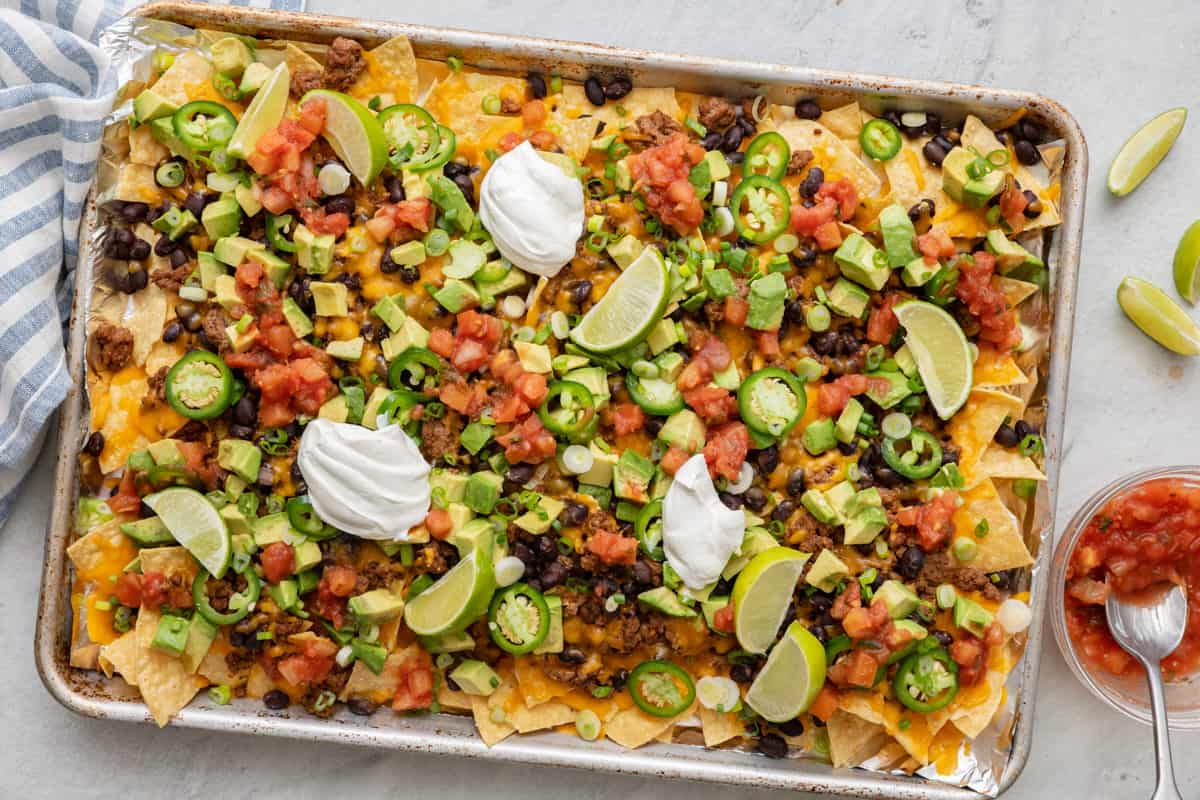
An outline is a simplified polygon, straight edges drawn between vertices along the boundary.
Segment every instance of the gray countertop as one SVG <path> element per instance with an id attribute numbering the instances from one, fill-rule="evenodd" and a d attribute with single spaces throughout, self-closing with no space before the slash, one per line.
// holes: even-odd
<path id="1" fill-rule="evenodd" d="M 1068 0 L 932 2 L 759 0 L 755 3 L 540 0 L 450 0 L 401 6 L 374 0 L 354 4 L 309 0 L 312 10 L 728 57 L 1031 89 L 1057 99 L 1076 115 L 1088 138 L 1092 163 L 1063 472 L 1057 510 L 1067 518 L 1086 495 L 1119 474 L 1149 466 L 1195 462 L 1200 428 L 1186 417 L 1193 407 L 1186 397 L 1200 390 L 1200 368 L 1165 352 L 1138 334 L 1118 310 L 1114 293 L 1122 276 L 1133 273 L 1169 286 L 1172 249 L 1185 226 L 1200 214 L 1200 132 L 1187 129 L 1164 165 L 1132 196 L 1116 202 L 1104 191 L 1104 174 L 1113 152 L 1136 126 L 1167 107 L 1195 104 L 1194 76 L 1200 74 L 1199 19 L 1193 1 L 1145 0 L 1139 4 Z M 0 632 L 8 645 L 0 669 L 0 796 L 32 798 L 123 797 L 224 798 L 284 796 L 297 800 L 341 795 L 470 798 L 485 792 L 497 798 L 716 798 L 729 793 L 721 788 L 460 760 L 112 723 L 80 718 L 57 706 L 38 681 L 32 655 L 33 628 L 53 462 L 50 441 L 0 537 L 0 560 L 7 578 L 0 586 Z M 1010 798 L 1147 798 L 1154 783 L 1150 731 L 1126 720 L 1091 698 L 1068 672 L 1053 642 L 1045 643 L 1033 755 Z M 1200 795 L 1199 734 L 1175 736 L 1179 784 L 1186 796 Z"/>

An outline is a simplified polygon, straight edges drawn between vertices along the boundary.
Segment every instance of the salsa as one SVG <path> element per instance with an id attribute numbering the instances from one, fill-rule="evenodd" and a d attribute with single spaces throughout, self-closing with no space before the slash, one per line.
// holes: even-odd
<path id="1" fill-rule="evenodd" d="M 1065 605 L 1066 625 L 1080 655 L 1088 665 L 1121 676 L 1138 674 L 1142 667 L 1116 643 L 1109 630 L 1103 605 L 1110 587 L 1123 594 L 1135 593 L 1162 582 L 1183 583 L 1187 589 L 1190 612 L 1184 638 L 1179 647 L 1161 663 L 1167 680 L 1183 680 L 1200 668 L 1200 485 L 1180 478 L 1163 478 L 1146 482 L 1112 498 L 1088 524 L 1073 553 L 1068 568 Z"/>

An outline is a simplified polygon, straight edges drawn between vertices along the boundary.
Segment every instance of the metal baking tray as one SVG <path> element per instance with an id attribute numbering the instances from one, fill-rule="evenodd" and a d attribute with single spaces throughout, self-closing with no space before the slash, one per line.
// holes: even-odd
<path id="1" fill-rule="evenodd" d="M 1052 330 L 1046 393 L 1046 485 L 1031 516 L 1029 543 L 1037 558 L 1031 577 L 1033 621 L 1022 661 L 1013 672 L 1019 686 L 1008 761 L 996 782 L 1000 793 L 1012 785 L 1029 758 L 1048 581 L 1054 505 L 1062 446 L 1087 170 L 1087 146 L 1076 120 L 1059 104 L 1038 94 L 964 85 L 615 48 L 587 44 L 328 16 L 160 1 L 136 9 L 130 15 L 265 37 L 324 42 L 343 34 L 372 46 L 400 33 L 410 38 L 418 56 L 439 59 L 454 53 L 471 65 L 523 73 L 530 69 L 553 70 L 580 81 L 590 73 L 622 71 L 642 85 L 670 85 L 686 90 L 735 96 L 765 94 L 773 102 L 790 103 L 803 96 L 858 102 L 869 111 L 898 107 L 936 111 L 953 120 L 971 112 L 993 123 L 1022 107 L 1066 145 L 1060 201 L 1062 224 L 1051 233 L 1044 254 L 1051 267 Z M 689 744 L 655 744 L 630 752 L 606 742 L 591 743 L 554 733 L 515 736 L 489 749 L 475 734 L 471 718 L 448 715 L 355 717 L 342 709 L 330 720 L 267 710 L 249 699 L 223 707 L 212 704 L 203 692 L 172 721 L 172 725 L 628 774 L 875 798 L 971 800 L 978 792 L 925 779 L 860 770 L 838 769 L 811 759 L 770 760 L 736 749 L 705 750 Z M 67 556 L 77 490 L 76 457 L 88 424 L 84 386 L 85 332 L 90 274 L 100 256 L 85 249 L 80 258 L 68 348 L 69 366 L 77 381 L 60 414 L 55 490 L 46 544 L 35 646 L 37 669 L 48 691 L 69 710 L 92 717 L 135 722 L 150 721 L 145 705 L 120 682 L 71 668 L 68 663 L 71 623 Z M 94 201 L 85 219 L 83 243 L 97 220 Z"/>

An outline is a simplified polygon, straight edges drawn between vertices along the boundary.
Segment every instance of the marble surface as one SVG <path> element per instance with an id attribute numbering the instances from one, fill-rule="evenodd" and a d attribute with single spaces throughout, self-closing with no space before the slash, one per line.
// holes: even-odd
<path id="1" fill-rule="evenodd" d="M 1200 367 L 1170 355 L 1139 335 L 1119 312 L 1113 296 L 1122 275 L 1137 274 L 1168 285 L 1174 242 L 1200 210 L 1193 201 L 1200 178 L 1200 133 L 1188 129 L 1164 165 L 1132 197 L 1114 201 L 1104 189 L 1104 172 L 1115 149 L 1139 123 L 1168 107 L 1196 104 L 1193 76 L 1200 72 L 1199 21 L 1193 2 L 1149 0 L 1134 4 L 1075 0 L 1014 2 L 900 3 L 877 0 L 760 0 L 752 5 L 678 0 L 582 2 L 578 0 L 446 0 L 425 4 L 309 0 L 313 10 L 731 57 L 1034 89 L 1062 102 L 1079 120 L 1088 138 L 1092 162 L 1059 515 L 1068 516 L 1085 496 L 1119 473 L 1156 465 L 1195 462 L 1200 430 L 1188 417 L 1190 393 L 1200 391 Z M 0 534 L 0 560 L 8 577 L 0 586 L 0 631 L 7 645 L 0 670 L 0 795 L 7 797 L 288 797 L 294 800 L 351 794 L 362 797 L 428 795 L 451 800 L 488 793 L 498 798 L 716 798 L 729 792 L 720 788 L 383 752 L 94 721 L 67 713 L 48 696 L 36 676 L 32 653 L 33 625 L 53 462 L 52 436 L 12 518 Z M 1033 756 L 1010 798 L 1148 797 L 1154 784 L 1150 732 L 1108 710 L 1076 683 L 1050 640 L 1044 650 Z M 1179 783 L 1186 797 L 1200 794 L 1199 734 L 1175 736 Z M 767 800 L 768 792 L 738 792 Z"/>

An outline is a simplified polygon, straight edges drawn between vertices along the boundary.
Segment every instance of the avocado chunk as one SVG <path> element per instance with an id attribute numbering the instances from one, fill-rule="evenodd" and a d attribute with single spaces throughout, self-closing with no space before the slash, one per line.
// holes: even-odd
<path id="1" fill-rule="evenodd" d="M 378 588 L 350 598 L 348 602 L 348 609 L 361 620 L 374 624 L 381 624 L 397 618 L 404 612 L 404 599 L 399 595 L 386 588 Z"/>
<path id="2" fill-rule="evenodd" d="M 658 438 L 670 445 L 678 447 L 689 453 L 694 453 L 700 450 L 705 444 L 707 433 L 705 425 L 694 411 L 685 408 L 670 416 L 658 434 Z"/>
<path id="3" fill-rule="evenodd" d="M 472 659 L 465 659 L 448 675 L 465 694 L 479 696 L 490 696 L 501 684 L 501 678 L 484 662 Z"/>
<path id="4" fill-rule="evenodd" d="M 836 524 L 840 521 L 838 515 L 823 492 L 815 489 L 808 489 L 801 497 L 801 503 L 817 521 L 826 524 Z"/>
<path id="5" fill-rule="evenodd" d="M 668 351 L 657 356 L 652 362 L 659 368 L 659 376 L 661 380 L 667 381 L 672 383 L 676 382 L 685 364 L 683 356 L 675 351 Z"/>
<path id="6" fill-rule="evenodd" d="M 703 277 L 703 284 L 710 297 L 717 300 L 722 300 L 739 292 L 731 272 L 727 269 L 721 268 L 706 270 Z"/>
<path id="7" fill-rule="evenodd" d="M 910 262 L 918 255 L 914 247 L 916 232 L 906 210 L 900 204 L 893 204 L 884 208 L 879 214 L 878 221 L 889 265 L 893 268 L 901 267 Z"/>
<path id="8" fill-rule="evenodd" d="M 443 219 L 450 222 L 462 233 L 468 233 L 474 225 L 475 216 L 462 191 L 450 178 L 438 174 L 428 176 L 427 181 L 430 188 L 429 198 L 441 210 Z"/>
<path id="9" fill-rule="evenodd" d="M 397 299 L 392 296 L 385 296 L 372 307 L 372 313 L 383 321 L 391 332 L 400 330 L 407 315 L 403 307 L 403 298 Z"/>
<path id="10" fill-rule="evenodd" d="M 332 234 L 317 235 L 302 224 L 297 226 L 293 234 L 293 241 L 297 248 L 297 262 L 300 267 L 310 274 L 324 274 L 331 268 L 335 238 Z"/>
<path id="11" fill-rule="evenodd" d="M 491 514 L 500 498 L 503 481 L 502 477 L 493 472 L 475 472 L 466 480 L 463 503 L 477 513 L 485 515 Z"/>
<path id="12" fill-rule="evenodd" d="M 579 483 L 597 486 L 607 486 L 612 483 L 613 475 L 613 468 L 618 460 L 617 454 L 601 449 L 598 445 L 594 438 L 588 445 L 593 458 L 592 468 L 579 476 Z"/>
<path id="13" fill-rule="evenodd" d="M 152 228 L 166 234 L 171 241 L 178 240 L 198 224 L 198 220 L 190 210 L 180 208 L 172 205 L 161 215 L 150 224 Z"/>
<path id="14" fill-rule="evenodd" d="M 213 65 L 217 72 L 234 79 L 239 78 L 247 67 L 253 62 L 253 55 L 246 43 L 236 36 L 225 36 L 212 43 L 210 50 Z"/>
<path id="15" fill-rule="evenodd" d="M 262 460 L 262 450 L 251 441 L 236 439 L 222 439 L 218 447 L 218 464 L 223 468 L 237 475 L 249 483 L 257 482 Z"/>
<path id="16" fill-rule="evenodd" d="M 626 235 L 620 239 L 607 245 L 606 251 L 610 258 L 623 270 L 629 266 L 641 253 L 644 248 L 642 241 L 638 237 L 631 235 Z"/>
<path id="17" fill-rule="evenodd" d="M 741 376 L 735 361 L 731 360 L 728 366 L 724 369 L 713 374 L 712 384 L 720 388 L 730 391 L 736 391 L 740 386 L 742 381 Z"/>
<path id="18" fill-rule="evenodd" d="M 426 637 L 419 637 L 420 644 L 427 652 L 434 654 L 464 652 L 474 651 L 475 642 L 472 636 L 465 631 L 447 633 L 440 636 Z"/>
<path id="19" fill-rule="evenodd" d="M 977 178 L 972 178 L 969 169 L 970 165 L 980 159 L 975 153 L 961 146 L 957 146 L 951 150 L 942 163 L 943 183 L 943 190 L 954 200 L 971 208 L 981 208 L 1003 189 L 1006 173 L 1001 170 L 995 169 Z"/>
<path id="20" fill-rule="evenodd" d="M 448 311 L 454 315 L 461 311 L 478 306 L 481 300 L 480 294 L 472 285 L 460 279 L 454 278 L 447 278 L 441 288 L 433 292 L 433 297 Z"/>
<path id="21" fill-rule="evenodd" d="M 381 674 L 386 665 L 387 650 L 384 646 L 368 642 L 356 636 L 350 643 L 351 650 L 354 660 L 363 662 L 374 674 Z"/>
<path id="22" fill-rule="evenodd" d="M 580 369 L 575 369 L 563 375 L 563 380 L 576 382 L 585 386 L 591 393 L 597 409 L 602 408 L 608 404 L 611 395 L 606 371 L 601 367 L 585 367 Z"/>
<path id="23" fill-rule="evenodd" d="M 456 471 L 441 468 L 431 470 L 430 479 L 431 492 L 440 493 L 441 498 L 445 503 L 463 502 L 468 479 L 466 475 Z"/>
<path id="24" fill-rule="evenodd" d="M 931 264 L 921 255 L 904 265 L 901 273 L 901 277 L 904 284 L 910 287 L 920 287 L 928 283 L 941 268 L 940 263 L 936 260 Z"/>
<path id="25" fill-rule="evenodd" d="M 299 573 L 319 565 L 323 557 L 319 546 L 316 542 L 309 540 L 303 540 L 294 545 L 294 560 L 293 573 Z"/>
<path id="26" fill-rule="evenodd" d="M 718 596 L 711 596 L 707 599 L 701 601 L 701 612 L 704 619 L 710 630 L 716 634 L 726 636 L 730 635 L 729 631 L 718 630 L 715 625 L 715 614 L 722 609 L 729 605 L 731 597 L 723 595 Z"/>
<path id="27" fill-rule="evenodd" d="M 173 115 L 178 108 L 176 104 L 172 103 L 161 95 L 149 89 L 145 89 L 133 100 L 133 116 L 138 124 L 142 124 Z"/>
<path id="28" fill-rule="evenodd" d="M 186 460 L 179 448 L 177 440 L 168 438 L 151 443 L 146 448 L 157 466 L 182 466 Z"/>
<path id="29" fill-rule="evenodd" d="M 688 618 L 698 616 L 695 611 L 682 603 L 676 593 L 666 586 L 661 586 L 638 594 L 637 600 L 647 607 L 658 611 L 668 616 L 680 618 Z"/>
<path id="30" fill-rule="evenodd" d="M 462 502 L 448 503 L 447 510 L 450 517 L 451 525 L 450 542 L 461 546 L 461 542 L 466 541 L 466 537 L 472 535 L 475 531 L 471 524 L 474 520 L 474 512 Z M 473 546 L 467 546 L 466 550 L 460 546 L 460 555 L 465 555 Z"/>
<path id="31" fill-rule="evenodd" d="M 831 418 L 823 418 L 812 422 L 805 428 L 802 438 L 802 442 L 807 452 L 811 455 L 816 456 L 826 452 L 837 446 L 837 440 L 835 434 L 835 421 Z"/>
<path id="32" fill-rule="evenodd" d="M 302 538 L 292 530 L 286 513 L 279 512 L 256 518 L 253 522 L 253 536 L 255 545 L 261 549 L 274 542 L 285 542 L 294 545 Z"/>
<path id="33" fill-rule="evenodd" d="M 199 251 L 197 255 L 199 277 L 202 288 L 211 293 L 215 291 L 215 280 L 217 276 L 226 274 L 226 267 L 220 263 L 210 251 Z"/>
<path id="34" fill-rule="evenodd" d="M 121 532 L 131 538 L 138 546 L 150 546 L 174 543 L 175 539 L 158 517 L 150 517 L 120 525 Z"/>
<path id="35" fill-rule="evenodd" d="M 310 285 L 315 305 L 316 316 L 339 317 L 348 316 L 348 291 L 346 285 L 341 283 L 312 281 Z"/>
<path id="36" fill-rule="evenodd" d="M 978 637 L 982 637 L 986 629 L 993 621 L 993 615 L 977 603 L 959 594 L 956 599 L 953 611 L 954 623 L 957 627 L 964 629 Z"/>
<path id="37" fill-rule="evenodd" d="M 887 580 L 876 590 L 872 602 L 882 602 L 888 610 L 889 615 L 894 621 L 907 617 L 915 611 L 920 601 L 916 593 L 903 583 L 897 580 Z"/>
<path id="38" fill-rule="evenodd" d="M 428 330 L 423 327 L 417 320 L 410 316 L 406 316 L 400 329 L 384 340 L 381 347 L 384 357 L 389 361 L 411 347 L 425 347 L 428 343 L 430 335 Z"/>
<path id="39" fill-rule="evenodd" d="M 252 529 L 249 522 L 236 503 L 229 503 L 220 509 L 219 514 L 225 522 L 232 536 L 245 535 L 252 535 Z"/>
<path id="40" fill-rule="evenodd" d="M 632 449 L 625 449 L 613 469 L 613 485 L 614 493 L 618 498 L 643 503 L 648 501 L 648 491 L 650 482 L 654 475 L 654 464 L 648 459 Z"/>
<path id="41" fill-rule="evenodd" d="M 332 341 L 327 344 L 325 350 L 328 355 L 339 360 L 352 361 L 357 361 L 362 358 L 365 341 L 363 337 L 359 336 L 352 339 Z"/>
<path id="42" fill-rule="evenodd" d="M 853 484 L 848 481 L 842 481 L 824 492 L 824 497 L 834 511 L 837 523 L 843 523 L 851 514 L 851 509 L 856 497 L 856 493 Z"/>
<path id="43" fill-rule="evenodd" d="M 242 211 L 247 217 L 252 217 L 258 214 L 263 208 L 258 198 L 256 197 L 254 188 L 250 185 L 238 184 L 233 191 L 233 195 Z"/>
<path id="44" fill-rule="evenodd" d="M 214 282 L 214 301 L 228 311 L 237 305 L 241 305 L 242 301 L 237 291 L 237 286 L 235 276 L 228 274 L 216 275 Z"/>
<path id="45" fill-rule="evenodd" d="M 231 234 L 217 239 L 213 249 L 213 255 L 219 262 L 236 268 L 247 259 L 249 251 L 257 249 L 263 249 L 264 245 L 251 239 Z M 240 220 L 240 212 L 235 201 L 231 197 L 232 206 L 237 212 Z M 218 200 L 206 207 L 206 212 L 222 200 Z M 235 223 L 234 234 L 237 228 Z"/>
<path id="46" fill-rule="evenodd" d="M 270 596 L 280 610 L 287 611 L 297 606 L 299 602 L 298 582 L 293 579 L 284 579 L 276 584 L 268 585 L 268 591 Z"/>
<path id="47" fill-rule="evenodd" d="M 902 373 L 888 370 L 880 370 L 866 373 L 869 378 L 878 378 L 887 380 L 889 384 L 888 390 L 884 393 L 878 389 L 875 382 L 869 382 L 867 396 L 883 409 L 890 409 L 912 394 L 907 379 Z"/>
<path id="48" fill-rule="evenodd" d="M 546 637 L 540 645 L 534 650 L 534 654 L 549 654 L 562 652 L 564 647 L 562 598 L 556 595 L 546 595 L 545 598 L 550 615 L 550 626 Z"/>
<path id="49" fill-rule="evenodd" d="M 523 514 L 515 519 L 513 524 L 531 534 L 541 534 L 546 532 L 562 512 L 565 507 L 565 503 L 555 498 L 542 495 L 536 508 Z"/>
<path id="50" fill-rule="evenodd" d="M 190 623 L 187 618 L 173 614 L 163 614 L 160 618 L 151 643 L 153 647 L 175 656 L 181 656 L 186 646 Z"/>
<path id="51" fill-rule="evenodd" d="M 886 256 L 878 250 L 861 234 L 852 233 L 842 243 L 834 254 L 834 259 L 844 277 L 874 291 L 880 291 L 886 283 L 891 273 Z"/>
<path id="52" fill-rule="evenodd" d="M 550 349 L 545 345 L 529 342 L 516 341 L 513 345 L 522 368 L 529 372 L 540 374 L 549 374 L 552 370 Z"/>
<path id="53" fill-rule="evenodd" d="M 679 342 L 679 335 L 674 321 L 668 318 L 663 318 L 652 328 L 646 340 L 652 354 L 656 356 Z"/>
<path id="54" fill-rule="evenodd" d="M 183 651 L 180 655 L 181 664 L 189 674 L 195 673 L 207 654 L 218 633 L 217 627 L 199 614 L 194 614 L 190 622 L 186 641 Z"/>
<path id="55" fill-rule="evenodd" d="M 747 528 L 737 554 L 730 559 L 722 572 L 722 578 L 730 580 L 742 571 L 754 556 L 769 549 L 780 546 L 778 541 L 765 528 L 755 525 Z"/>
<path id="56" fill-rule="evenodd" d="M 402 266 L 417 266 L 425 262 L 427 255 L 425 244 L 417 239 L 392 248 L 389 254 L 393 263 Z"/>
<path id="57" fill-rule="evenodd" d="M 500 280 L 492 281 L 485 281 L 476 276 L 475 283 L 480 295 L 482 302 L 492 303 L 500 295 L 523 288 L 527 283 L 526 273 L 518 269 L 509 269 Z"/>
<path id="58" fill-rule="evenodd" d="M 809 570 L 805 578 L 805 582 L 824 592 L 832 592 L 838 584 L 849 577 L 849 568 L 830 549 L 823 549 L 818 555 Z"/>
<path id="59" fill-rule="evenodd" d="M 274 253 L 264 248 L 248 250 L 247 259 L 264 267 L 271 282 L 278 289 L 282 289 L 286 283 L 291 273 L 291 264 Z"/>
<path id="60" fill-rule="evenodd" d="M 176 134 L 171 116 L 165 116 L 149 121 L 148 126 L 151 134 L 159 143 L 168 148 L 173 155 L 182 157 L 194 163 L 197 156 L 196 152 L 182 142 Z"/>
<path id="61" fill-rule="evenodd" d="M 304 338 L 313 332 L 313 325 L 311 320 L 308 316 L 291 297 L 285 297 L 282 304 L 282 313 L 293 333 L 298 338 Z"/>
<path id="62" fill-rule="evenodd" d="M 883 509 L 871 507 L 859 510 L 847 519 L 844 524 L 844 543 L 848 545 L 868 544 L 873 541 L 875 537 L 887 527 L 887 516 Z"/>
<path id="63" fill-rule="evenodd" d="M 332 397 L 322 405 L 318 412 L 318 417 L 336 422 L 343 423 L 347 422 L 349 418 L 349 407 L 347 397 L 343 394 L 339 394 Z"/>
<path id="64" fill-rule="evenodd" d="M 237 237 L 242 217 L 242 211 L 235 196 L 226 195 L 205 205 L 201 215 L 201 223 L 210 239 L 216 242 L 226 238 Z M 242 259 L 232 262 L 222 258 L 217 254 L 218 259 L 233 266 L 240 264 Z M 258 243 L 254 242 L 254 246 L 262 247 Z"/>
<path id="65" fill-rule="evenodd" d="M 840 315 L 854 319 L 861 319 L 866 312 L 869 302 L 869 295 L 863 288 L 842 278 L 838 278 L 834 285 L 828 293 L 826 305 L 834 312 Z"/>
<path id="66" fill-rule="evenodd" d="M 1027 264 L 1032 266 L 1045 267 L 1044 261 L 1031 253 L 1021 245 L 1007 238 L 1000 229 L 990 229 L 986 238 L 986 249 L 996 256 L 998 266 L 1001 272 L 1006 272 L 1018 266 Z"/>
<path id="67" fill-rule="evenodd" d="M 258 91 L 265 83 L 270 76 L 272 72 L 271 68 L 260 62 L 253 62 L 247 66 L 243 73 L 238 88 L 245 95 L 250 95 Z"/>
<path id="68" fill-rule="evenodd" d="M 750 284 L 749 305 L 746 320 L 746 327 L 758 330 L 777 330 L 781 325 L 787 297 L 787 283 L 782 273 L 774 272 L 755 280 Z"/>
<path id="69" fill-rule="evenodd" d="M 859 401 L 852 397 L 848 401 L 839 416 L 835 425 L 835 437 L 840 443 L 848 444 L 852 442 L 857 434 L 857 428 L 865 409 Z"/>
<path id="70" fill-rule="evenodd" d="M 895 629 L 907 632 L 911 637 L 913 641 L 919 641 L 924 639 L 929 635 L 929 631 L 919 623 L 910 619 L 896 619 L 893 624 Z"/>

